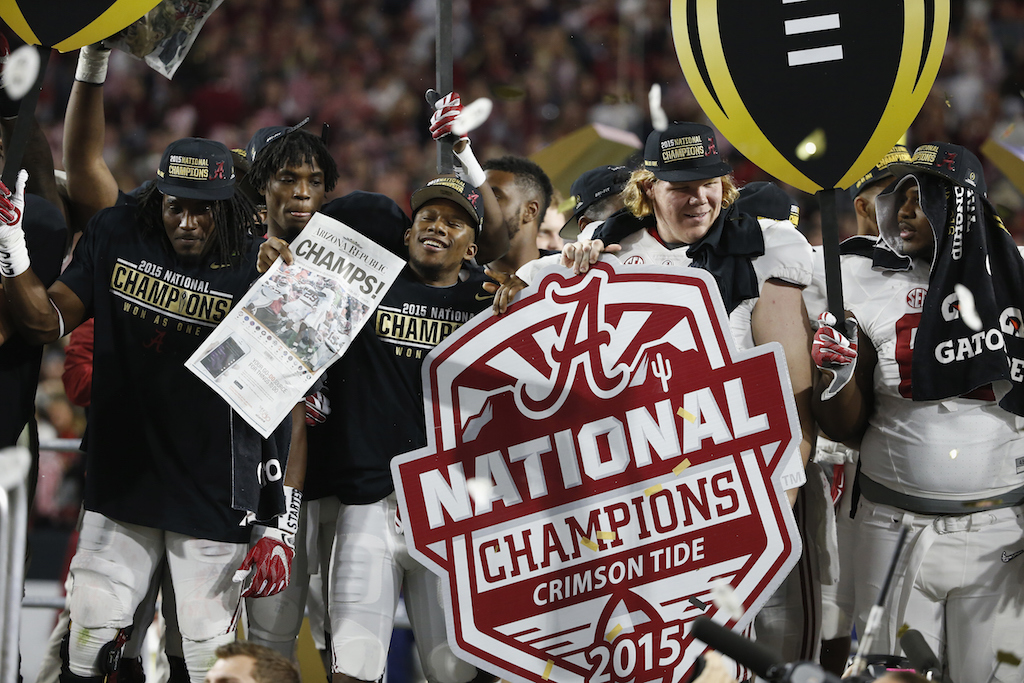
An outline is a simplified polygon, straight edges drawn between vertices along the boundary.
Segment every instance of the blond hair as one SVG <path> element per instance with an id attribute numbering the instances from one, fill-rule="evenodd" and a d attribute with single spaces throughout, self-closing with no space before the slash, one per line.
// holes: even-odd
<path id="1" fill-rule="evenodd" d="M 644 191 L 644 186 L 649 183 L 659 182 L 651 170 L 641 168 L 633 171 L 621 194 L 623 198 L 625 207 L 636 217 L 641 218 L 653 214 L 653 202 Z M 739 192 L 731 175 L 721 176 L 723 188 L 722 209 L 729 207 L 739 197 Z"/>

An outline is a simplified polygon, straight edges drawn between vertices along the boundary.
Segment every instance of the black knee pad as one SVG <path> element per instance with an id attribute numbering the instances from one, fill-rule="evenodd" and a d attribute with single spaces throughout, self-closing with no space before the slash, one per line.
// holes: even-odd
<path id="1" fill-rule="evenodd" d="M 113 640 L 103 646 L 100 651 L 98 666 L 104 674 L 113 674 L 118 671 L 124 646 L 130 638 L 133 626 L 130 625 L 119 630 Z M 141 659 L 139 662 L 141 667 Z"/>
<path id="2" fill-rule="evenodd" d="M 141 657 L 129 659 L 121 658 L 115 671 L 110 674 L 107 679 L 107 683 L 145 683 L 146 679 L 143 663 Z"/>
<path id="3" fill-rule="evenodd" d="M 190 680 L 185 661 L 183 657 L 167 655 L 170 670 L 168 683 L 190 683 Z"/>

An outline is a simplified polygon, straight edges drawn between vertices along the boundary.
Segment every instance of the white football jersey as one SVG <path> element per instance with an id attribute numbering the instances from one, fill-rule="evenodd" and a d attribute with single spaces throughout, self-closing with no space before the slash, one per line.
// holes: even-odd
<path id="1" fill-rule="evenodd" d="M 919 267 L 907 272 L 873 271 L 870 258 L 844 257 L 841 265 L 847 309 L 853 312 L 869 340 L 859 339 L 858 344 L 872 343 L 879 359 L 874 374 L 875 407 L 861 445 L 861 471 L 872 480 L 900 493 L 931 499 L 966 500 L 996 496 L 1024 484 L 1024 420 L 998 407 L 989 388 L 971 392 L 981 398 L 960 398 L 937 401 L 912 401 L 911 396 L 911 364 L 915 337 L 929 283 L 929 268 Z"/>
<path id="2" fill-rule="evenodd" d="M 765 245 L 765 254 L 752 260 L 760 291 L 768 279 L 778 279 L 804 288 L 812 282 L 811 248 L 805 237 L 788 221 L 776 221 L 769 219 L 760 219 Z M 622 250 L 614 254 L 625 265 L 654 265 L 688 267 L 693 260 L 687 256 L 685 244 L 674 249 L 667 247 L 647 230 L 640 230 L 621 241 Z M 748 349 L 754 346 L 751 328 L 751 315 L 758 298 L 744 300 L 729 316 L 729 324 L 734 341 L 739 349 Z M 785 489 L 802 486 L 806 479 L 799 448 L 795 448 L 783 464 L 782 482 Z M 553 255 L 525 264 L 516 274 L 528 284 L 546 266 L 559 264 L 560 255 Z M 580 239 L 591 239 L 599 223 L 590 223 L 580 235 Z"/>

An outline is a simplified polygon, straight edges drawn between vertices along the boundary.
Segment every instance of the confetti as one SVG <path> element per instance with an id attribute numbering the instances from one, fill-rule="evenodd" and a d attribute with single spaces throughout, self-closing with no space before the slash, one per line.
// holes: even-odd
<path id="1" fill-rule="evenodd" d="M 597 531 L 596 534 L 597 538 L 601 540 L 614 540 L 617 538 L 617 534 L 615 532 L 607 531 Z"/>
<path id="2" fill-rule="evenodd" d="M 553 660 L 548 659 L 544 671 L 542 675 L 543 680 L 548 680 L 552 671 L 554 663 Z"/>
<path id="3" fill-rule="evenodd" d="M 648 497 L 662 490 L 663 488 L 661 484 L 656 484 L 644 490 L 644 495 Z"/>
<path id="4" fill-rule="evenodd" d="M 680 463 L 672 469 L 673 474 L 677 476 L 691 465 L 691 464 L 688 458 Z"/>
<path id="5" fill-rule="evenodd" d="M 977 311 L 973 294 L 967 287 L 958 283 L 953 286 L 958 299 L 958 307 L 961 318 L 966 326 L 976 332 L 981 331 L 984 326 L 982 321 Z"/>
<path id="6" fill-rule="evenodd" d="M 952 449 L 949 454 L 951 459 L 955 459 L 958 455 L 958 450 L 956 449 Z"/>
<path id="7" fill-rule="evenodd" d="M 681 407 L 677 410 L 677 415 L 683 418 L 692 423 L 696 423 L 696 418 L 693 414 Z"/>
<path id="8" fill-rule="evenodd" d="M 996 659 L 1000 663 L 1006 663 L 1015 666 L 1019 666 L 1021 662 L 1021 658 L 1010 652 L 1001 650 L 998 650 Z"/>
<path id="9" fill-rule="evenodd" d="M 614 641 L 615 637 L 623 630 L 622 624 L 618 624 L 608 632 L 605 637 L 606 641 L 610 642 Z"/>
<path id="10" fill-rule="evenodd" d="M 585 537 L 581 537 L 580 539 L 584 546 L 596 552 L 598 549 L 598 544 Z"/>
<path id="11" fill-rule="evenodd" d="M 735 591 L 728 581 L 721 579 L 711 588 L 711 595 L 713 603 L 721 610 L 733 618 L 738 620 L 743 616 L 743 606 Z"/>
<path id="12" fill-rule="evenodd" d="M 695 597 L 690 597 L 689 601 L 692 605 L 702 610 L 707 610 L 707 604 Z"/>
<path id="13" fill-rule="evenodd" d="M 904 623 L 897 631 L 897 639 L 902 638 L 910 629 L 908 624 Z"/>
<path id="14" fill-rule="evenodd" d="M 489 501 L 491 493 L 494 487 L 493 483 L 484 478 L 473 477 L 466 481 L 466 486 L 467 490 L 475 505 L 480 505 Z"/>

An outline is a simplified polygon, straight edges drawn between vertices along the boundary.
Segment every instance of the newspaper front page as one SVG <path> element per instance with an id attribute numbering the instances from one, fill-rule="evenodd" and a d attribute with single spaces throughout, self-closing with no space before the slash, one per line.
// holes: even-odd
<path id="1" fill-rule="evenodd" d="M 267 438 L 332 362 L 336 361 L 347 349 L 398 276 L 406 262 L 346 225 L 317 212 L 291 245 L 294 261 L 289 267 L 280 259 L 259 278 L 226 318 L 186 362 L 186 366 L 227 401 L 258 432 Z"/>

